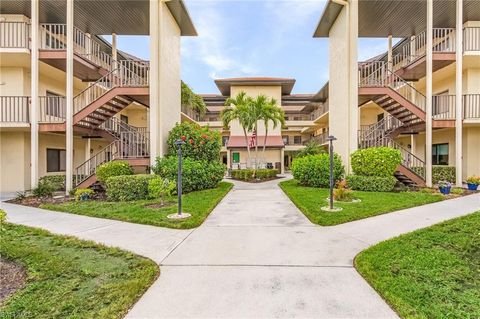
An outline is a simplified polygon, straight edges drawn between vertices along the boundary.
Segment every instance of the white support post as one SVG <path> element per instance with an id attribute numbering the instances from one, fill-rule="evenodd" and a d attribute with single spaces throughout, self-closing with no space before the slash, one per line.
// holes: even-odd
<path id="1" fill-rule="evenodd" d="M 455 92 L 456 90 L 455 103 L 456 109 L 455 132 L 455 154 L 456 176 L 456 187 L 462 187 L 462 166 L 463 138 L 462 134 L 463 108 L 463 89 L 462 85 L 463 45 L 463 0 L 457 0 L 456 5 L 456 79 Z"/>
<path id="2" fill-rule="evenodd" d="M 358 104 L 358 1 L 350 1 L 347 6 L 348 12 L 348 30 L 349 38 L 348 36 L 349 46 L 349 92 L 349 124 L 350 134 L 349 145 L 349 154 L 351 154 L 358 149 L 358 132 L 360 125 L 360 114 Z M 351 172 L 350 158 L 348 161 L 348 166 L 347 171 Z"/>
<path id="3" fill-rule="evenodd" d="M 284 153 L 285 155 L 284 150 L 284 148 L 281 148 L 281 155 L 280 153 L 281 159 L 280 158 L 281 166 L 281 175 L 284 175 L 285 173 L 285 168 Z"/>
<path id="4" fill-rule="evenodd" d="M 432 101 L 433 59 L 433 0 L 427 0 L 427 10 L 426 47 L 426 121 L 426 143 L 425 141 L 426 149 L 425 153 L 426 173 L 426 187 L 432 187 Z"/>
<path id="5" fill-rule="evenodd" d="M 66 57 L 66 131 L 66 193 L 68 194 L 73 187 L 72 183 L 73 175 L 73 96 L 73 83 L 74 77 L 73 70 L 74 48 L 74 43 L 73 39 L 74 33 L 74 0 L 67 0 L 66 15 L 66 36 L 67 40 Z"/>
<path id="6" fill-rule="evenodd" d="M 39 142 L 38 125 L 39 99 L 39 61 L 38 57 L 39 47 L 39 5 L 38 0 L 31 0 L 31 98 L 30 111 L 31 133 L 31 151 L 30 149 L 31 180 L 30 185 L 31 189 L 37 187 L 39 178 L 38 167 L 38 146 Z"/>
<path id="7" fill-rule="evenodd" d="M 116 69 L 118 65 L 118 57 L 117 40 L 117 35 L 114 33 L 112 33 L 112 58 L 114 62 L 113 61 L 114 65 L 113 68 Z"/>
<path id="8" fill-rule="evenodd" d="M 149 82 L 150 92 L 149 122 L 150 134 L 150 164 L 151 166 L 155 165 L 155 159 L 160 155 L 158 147 L 157 148 L 159 138 L 157 128 L 159 124 L 157 121 L 159 110 L 160 101 L 159 100 L 160 96 L 159 87 L 160 76 L 159 67 L 160 43 L 159 26 L 160 22 L 159 19 L 159 6 L 160 4 L 158 0 L 150 0 L 150 27 L 149 25 L 150 33 L 150 71 L 149 76 L 150 84 Z"/>
<path id="9" fill-rule="evenodd" d="M 388 43 L 387 58 L 388 70 L 391 72 L 393 72 L 393 52 L 392 39 L 392 35 L 388 35 Z"/>

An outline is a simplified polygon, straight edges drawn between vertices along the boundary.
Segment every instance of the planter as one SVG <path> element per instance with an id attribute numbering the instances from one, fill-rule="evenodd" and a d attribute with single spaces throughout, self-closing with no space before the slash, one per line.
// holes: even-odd
<path id="1" fill-rule="evenodd" d="M 445 195 L 446 195 L 450 194 L 451 186 L 446 186 L 444 187 L 439 187 L 440 192 Z"/>
<path id="2" fill-rule="evenodd" d="M 471 183 L 467 183 L 468 189 L 468 190 L 472 190 L 473 191 L 477 190 L 478 186 L 478 184 Z"/>

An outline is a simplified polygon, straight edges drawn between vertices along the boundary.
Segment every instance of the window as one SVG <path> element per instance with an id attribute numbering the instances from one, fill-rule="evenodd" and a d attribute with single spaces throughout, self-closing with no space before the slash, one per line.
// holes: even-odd
<path id="1" fill-rule="evenodd" d="M 435 165 L 448 165 L 449 160 L 448 157 L 449 149 L 448 144 L 434 144 L 432 147 L 432 164 Z"/>
<path id="2" fill-rule="evenodd" d="M 222 145 L 225 146 L 227 145 L 229 138 L 228 136 L 222 136 Z"/>
<path id="3" fill-rule="evenodd" d="M 233 164 L 234 163 L 240 163 L 240 153 L 236 152 L 232 153 Z"/>
<path id="4" fill-rule="evenodd" d="M 384 113 L 381 113 L 377 115 L 377 122 L 378 122 L 384 119 Z"/>
<path id="5" fill-rule="evenodd" d="M 289 141 L 289 136 L 283 136 L 282 138 L 285 145 L 288 145 Z"/>
<path id="6" fill-rule="evenodd" d="M 294 136 L 294 144 L 301 144 L 302 142 L 302 137 L 300 136 Z"/>
<path id="7" fill-rule="evenodd" d="M 66 152 L 65 150 L 57 149 L 47 149 L 47 172 L 61 172 L 66 170 Z"/>
<path id="8" fill-rule="evenodd" d="M 128 116 L 122 115 L 120 115 L 120 120 L 125 123 L 128 124 Z"/>

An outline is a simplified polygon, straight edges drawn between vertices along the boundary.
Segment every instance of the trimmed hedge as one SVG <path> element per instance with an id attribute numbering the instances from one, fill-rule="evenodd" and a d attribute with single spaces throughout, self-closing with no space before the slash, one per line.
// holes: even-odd
<path id="1" fill-rule="evenodd" d="M 116 176 L 133 175 L 134 172 L 133 169 L 129 163 L 125 161 L 112 161 L 101 165 L 97 168 L 96 173 L 97 179 L 99 182 L 106 183 L 109 178 Z"/>
<path id="2" fill-rule="evenodd" d="M 389 147 L 371 147 L 373 148 L 362 149 L 358 150 L 351 154 L 351 166 L 354 174 L 364 176 L 379 176 L 388 177 L 393 175 L 397 167 L 402 162 L 402 157 L 400 151 Z"/>
<path id="3" fill-rule="evenodd" d="M 329 187 L 329 154 L 310 155 L 295 159 L 292 164 L 292 172 L 293 176 L 301 185 L 315 187 Z M 335 182 L 341 180 L 345 174 L 345 170 L 340 157 L 338 154 L 334 154 L 334 168 L 333 170 Z"/>
<path id="4" fill-rule="evenodd" d="M 364 191 L 379 192 L 389 192 L 393 190 L 397 181 L 394 176 L 368 176 L 354 175 L 350 175 L 346 177 L 348 187 L 354 190 Z"/>
<path id="5" fill-rule="evenodd" d="M 49 183 L 55 191 L 65 190 L 65 183 L 66 179 L 65 175 L 47 175 L 49 176 L 44 176 L 39 179 L 39 183 Z"/>
<path id="6" fill-rule="evenodd" d="M 217 160 L 213 161 L 194 160 L 190 158 L 184 158 L 182 168 L 182 189 L 184 193 L 200 190 L 217 187 L 219 182 L 223 179 L 226 170 L 226 166 Z M 169 157 L 157 158 L 155 166 L 152 169 L 154 173 L 165 179 L 177 182 L 177 178 L 178 160 L 176 156 L 167 156 Z"/>
<path id="7" fill-rule="evenodd" d="M 456 170 L 455 166 L 433 166 L 432 169 L 432 181 L 435 185 L 436 184 L 440 181 L 447 181 L 453 183 L 455 183 L 456 175 Z"/>
<path id="8" fill-rule="evenodd" d="M 110 201 L 131 201 L 135 200 L 148 199 L 149 195 L 148 186 L 151 179 L 155 177 L 155 176 L 147 174 L 140 174 L 136 175 L 131 175 L 115 176 L 108 178 L 106 182 L 107 196 Z"/>
<path id="9" fill-rule="evenodd" d="M 242 169 L 240 170 L 232 170 L 231 172 L 232 178 L 239 180 L 250 181 L 257 179 L 262 180 L 268 179 L 276 177 L 278 173 L 278 169 L 259 169 L 255 171 L 254 169 Z"/>

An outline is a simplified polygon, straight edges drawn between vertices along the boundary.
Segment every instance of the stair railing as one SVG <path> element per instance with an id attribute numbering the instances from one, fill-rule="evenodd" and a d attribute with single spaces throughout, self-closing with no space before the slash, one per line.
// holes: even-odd
<path id="1" fill-rule="evenodd" d="M 399 128 L 405 126 L 402 122 L 393 116 L 389 114 L 383 118 L 383 119 L 360 130 L 358 136 L 359 144 L 370 144 L 377 140 L 385 137 L 389 137 L 390 133 Z"/>
<path id="2" fill-rule="evenodd" d="M 426 97 L 405 80 L 394 73 L 387 70 L 388 78 L 386 81 L 387 86 L 395 91 L 414 105 L 424 112 L 426 107 Z"/>

